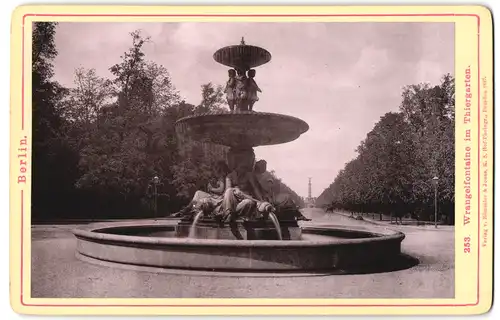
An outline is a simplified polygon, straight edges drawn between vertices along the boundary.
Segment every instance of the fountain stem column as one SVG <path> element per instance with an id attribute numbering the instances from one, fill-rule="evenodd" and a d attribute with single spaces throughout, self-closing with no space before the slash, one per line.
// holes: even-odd
<path id="1" fill-rule="evenodd" d="M 253 147 L 231 147 L 227 153 L 227 162 L 228 166 L 231 171 L 239 169 L 240 170 L 245 170 L 248 172 L 252 172 L 255 161 L 255 155 Z"/>

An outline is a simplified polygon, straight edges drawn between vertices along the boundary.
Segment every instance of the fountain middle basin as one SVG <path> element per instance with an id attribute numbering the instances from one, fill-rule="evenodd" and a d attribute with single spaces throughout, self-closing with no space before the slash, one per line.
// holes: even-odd
<path id="1" fill-rule="evenodd" d="M 176 235 L 176 221 L 119 222 L 91 225 L 85 228 L 73 230 L 77 240 L 77 253 L 89 260 L 111 262 L 120 264 L 159 268 L 210 271 L 257 272 L 275 272 L 298 271 L 304 272 L 322 270 L 352 270 L 382 264 L 397 258 L 401 253 L 401 244 L 405 234 L 384 228 L 374 228 L 336 226 L 330 225 L 303 227 L 301 240 L 239 240 L 180 238 Z"/>

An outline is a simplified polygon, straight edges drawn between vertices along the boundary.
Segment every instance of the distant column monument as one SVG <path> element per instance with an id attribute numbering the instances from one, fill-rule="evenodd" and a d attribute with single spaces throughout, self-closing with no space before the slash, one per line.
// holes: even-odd
<path id="1" fill-rule="evenodd" d="M 311 183 L 312 178 L 310 177 L 309 176 L 308 189 L 308 196 L 306 200 L 307 207 L 314 207 L 315 205 L 315 198 L 312 197 L 312 181 Z"/>

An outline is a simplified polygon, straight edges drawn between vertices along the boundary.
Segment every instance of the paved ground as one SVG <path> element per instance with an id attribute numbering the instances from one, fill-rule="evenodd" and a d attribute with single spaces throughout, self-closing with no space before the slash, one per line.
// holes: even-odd
<path id="1" fill-rule="evenodd" d="M 32 297 L 63 298 L 103 297 L 114 298 L 128 297 L 147 298 L 160 298 L 164 297 L 177 298 L 293 298 L 454 298 L 454 235 L 453 228 L 434 229 L 391 225 L 390 228 L 404 232 L 406 237 L 402 244 L 403 252 L 417 258 L 420 262 L 417 266 L 404 270 L 384 273 L 355 275 L 338 275 L 303 277 L 280 277 L 272 278 L 204 276 L 183 275 L 143 272 L 94 265 L 75 259 L 76 240 L 70 232 L 72 225 L 45 225 L 32 227 Z M 369 221 L 357 221 L 336 213 L 325 214 L 322 209 L 305 209 L 304 214 L 313 219 L 312 223 L 353 225 L 366 225 Z"/>

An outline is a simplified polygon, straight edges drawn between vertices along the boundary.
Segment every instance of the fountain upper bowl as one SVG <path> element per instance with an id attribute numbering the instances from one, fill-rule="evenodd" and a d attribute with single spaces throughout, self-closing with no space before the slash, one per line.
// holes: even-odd
<path id="1" fill-rule="evenodd" d="M 210 143 L 232 147 L 252 147 L 264 145 L 272 145 L 286 143 L 295 140 L 309 129 L 308 124 L 302 120 L 291 116 L 269 113 L 248 111 L 244 112 L 226 112 L 208 113 L 181 118 L 176 123 L 176 132 L 183 137 L 206 143 Z"/>
<path id="2" fill-rule="evenodd" d="M 214 60 L 223 65 L 234 68 L 243 70 L 247 70 L 268 63 L 271 59 L 271 54 L 266 50 L 260 47 L 244 44 L 246 45 L 238 45 L 228 46 L 220 49 L 215 52 L 213 56 Z"/>

